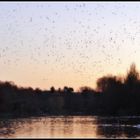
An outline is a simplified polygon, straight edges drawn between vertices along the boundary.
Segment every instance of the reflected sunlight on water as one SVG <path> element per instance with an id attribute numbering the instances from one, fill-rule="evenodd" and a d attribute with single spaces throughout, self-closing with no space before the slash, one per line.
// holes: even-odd
<path id="1" fill-rule="evenodd" d="M 127 117 L 109 117 L 77 116 L 52 116 L 50 117 L 37 117 L 14 119 L 0 120 L 0 138 L 111 138 L 109 137 L 116 138 L 140 138 L 140 130 L 139 126 L 140 118 L 138 117 L 131 118 Z"/>

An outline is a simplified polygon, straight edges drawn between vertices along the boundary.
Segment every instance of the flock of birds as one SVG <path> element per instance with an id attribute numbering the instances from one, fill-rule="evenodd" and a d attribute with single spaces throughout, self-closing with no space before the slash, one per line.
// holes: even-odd
<path id="1" fill-rule="evenodd" d="M 28 64 L 36 63 L 36 68 L 41 66 L 39 64 L 46 66 L 54 72 L 58 69 L 62 70 L 62 72 L 70 68 L 74 73 L 83 76 L 91 69 L 94 73 L 89 74 L 88 79 L 93 75 L 97 73 L 104 73 L 104 66 L 116 67 L 120 66 L 124 63 L 122 58 L 120 56 L 122 48 L 126 45 L 126 41 L 128 40 L 134 44 L 137 40 L 140 29 L 138 20 L 134 20 L 124 11 L 117 12 L 118 7 L 119 9 L 125 8 L 125 4 L 117 4 L 114 6 L 115 10 L 108 13 L 111 17 L 118 19 L 120 15 L 125 18 L 129 20 L 128 27 L 126 22 L 122 20 L 122 23 L 118 23 L 118 26 L 111 25 L 113 19 L 105 20 L 109 17 L 104 16 L 103 12 L 100 13 L 100 10 L 105 11 L 108 6 L 103 4 L 98 3 L 96 4 L 92 4 L 94 8 L 89 9 L 86 7 L 91 4 L 81 3 L 76 3 L 72 6 L 71 4 L 57 4 L 58 8 L 63 5 L 63 10 L 57 11 L 53 8 L 53 4 L 37 4 L 36 11 L 38 16 L 29 16 L 25 15 L 27 20 L 20 26 L 22 19 L 17 19 L 16 15 L 20 14 L 19 9 L 13 8 L 9 10 L 8 15 L 12 17 L 12 22 L 5 25 L 8 28 L 5 28 L 8 33 L 7 37 L 12 37 L 4 40 L 0 39 L 1 45 L 4 44 L 3 42 L 7 40 L 9 44 L 0 47 L 0 64 L 9 65 L 20 66 L 22 64 L 22 60 L 28 58 Z M 52 10 L 51 14 L 38 13 L 43 7 L 47 12 L 47 8 Z M 32 37 L 25 40 L 26 35 L 21 36 L 24 34 L 24 28 L 26 30 L 30 27 L 28 32 L 27 37 Z M 134 48 L 128 56 L 128 57 L 132 56 L 136 54 L 136 49 Z M 27 12 L 31 8 L 29 4 L 25 4 L 24 11 L 27 7 Z M 18 3 L 16 7 L 22 9 L 23 5 Z M 129 30 L 132 26 L 135 32 Z M 66 19 L 62 17 L 68 15 Z M 37 25 L 37 23 L 41 23 L 41 25 Z M 42 80 L 46 80 L 45 76 Z M 8 21 L 8 17 L 4 16 L 7 19 Z M 13 25 L 16 20 L 15 26 Z M 65 13 L 62 13 L 64 9 Z M 0 31 L 0 37 L 2 34 Z M 9 41 L 13 39 L 13 41 Z"/>

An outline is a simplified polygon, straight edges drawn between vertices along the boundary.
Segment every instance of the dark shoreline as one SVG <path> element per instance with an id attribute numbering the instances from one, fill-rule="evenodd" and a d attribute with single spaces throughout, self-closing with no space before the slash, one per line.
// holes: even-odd
<path id="1" fill-rule="evenodd" d="M 111 115 L 107 114 L 109 115 L 97 114 L 89 114 L 79 113 L 75 113 L 71 114 L 73 113 L 69 114 L 67 113 L 57 114 L 54 113 L 50 114 L 27 114 L 29 115 L 25 114 L 20 115 L 14 114 L 0 114 L 0 120 L 3 119 L 1 120 L 6 119 L 18 119 L 22 118 L 20 119 L 25 118 L 40 117 L 56 117 L 65 116 L 63 117 L 72 116 L 86 116 L 101 117 L 109 117 L 107 118 L 112 117 L 140 117 L 140 115 L 133 115 L 135 114 L 131 115 L 130 114 L 122 115 Z"/>

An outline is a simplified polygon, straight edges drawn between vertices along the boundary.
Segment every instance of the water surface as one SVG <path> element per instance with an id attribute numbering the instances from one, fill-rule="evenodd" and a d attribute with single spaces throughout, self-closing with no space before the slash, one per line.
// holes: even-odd
<path id="1" fill-rule="evenodd" d="M 28 118 L 10 119 L 0 119 L 0 138 L 140 138 L 140 117 L 134 117 L 136 116 L 131 117 L 127 116 L 128 117 L 108 117 L 88 116 L 48 116 L 46 117 L 32 117 Z"/>

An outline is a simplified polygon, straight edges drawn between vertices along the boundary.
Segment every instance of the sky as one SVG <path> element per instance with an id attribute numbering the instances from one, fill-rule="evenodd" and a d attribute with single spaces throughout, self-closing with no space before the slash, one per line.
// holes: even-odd
<path id="1" fill-rule="evenodd" d="M 136 65 L 137 69 L 140 70 L 140 15 L 140 2 L 87 2 L 81 1 L 83 2 L 0 2 L 0 81 L 12 81 L 19 86 L 46 89 L 50 89 L 51 85 L 56 88 L 67 86 L 72 87 L 76 90 L 83 86 L 87 86 L 95 88 L 97 79 L 107 74 L 120 75 L 125 75 L 133 61 Z"/>

